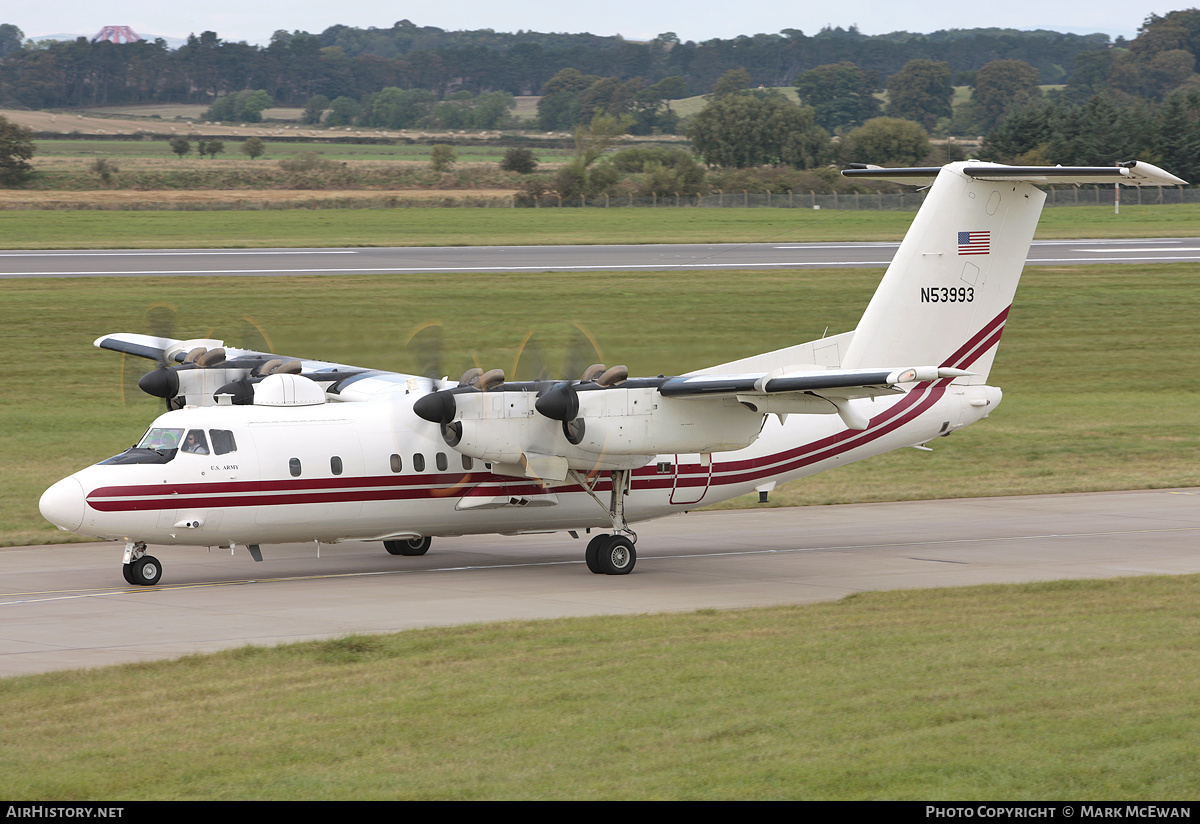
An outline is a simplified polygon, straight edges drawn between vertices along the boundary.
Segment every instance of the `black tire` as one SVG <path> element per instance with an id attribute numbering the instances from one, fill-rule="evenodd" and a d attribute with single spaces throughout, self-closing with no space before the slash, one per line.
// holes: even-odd
<path id="1" fill-rule="evenodd" d="M 431 537 L 426 537 L 407 540 L 395 541 L 384 541 L 385 548 L 389 554 L 407 556 L 418 556 L 426 554 L 431 544 Z"/>
<path id="2" fill-rule="evenodd" d="M 588 570 L 595 574 L 602 574 L 598 559 L 601 547 L 614 536 L 606 534 L 601 534 L 592 538 L 589 542 L 585 551 L 585 560 Z"/>
<path id="3" fill-rule="evenodd" d="M 130 575 L 133 579 L 132 584 L 143 586 L 152 586 L 158 583 L 162 574 L 162 567 L 160 562 L 153 556 L 146 555 L 129 565 Z"/>
<path id="4" fill-rule="evenodd" d="M 636 552 L 632 541 L 622 535 L 607 536 L 608 540 L 600 546 L 597 557 L 597 563 L 600 570 L 603 574 L 614 575 L 622 575 L 630 573 L 636 564 Z"/>
<path id="5" fill-rule="evenodd" d="M 127 583 L 131 585 L 137 585 L 137 581 L 133 574 L 133 569 L 132 571 L 133 563 L 129 564 L 122 564 L 122 570 L 123 576 Z"/>

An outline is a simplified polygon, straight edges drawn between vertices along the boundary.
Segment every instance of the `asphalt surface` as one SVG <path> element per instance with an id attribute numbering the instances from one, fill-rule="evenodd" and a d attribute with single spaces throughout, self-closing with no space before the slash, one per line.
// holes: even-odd
<path id="1" fill-rule="evenodd" d="M 328 275 L 353 274 L 511 272 L 834 267 L 885 267 L 891 260 L 899 243 L 757 243 L 753 244 L 677 244 L 610 246 L 422 247 L 348 249 L 21 251 L 0 252 L 0 278 L 53 277 L 223 276 Z M 1140 240 L 1035 241 L 1026 262 L 1031 265 L 1071 265 L 1105 263 L 1200 262 L 1200 237 Z"/>
<path id="2" fill-rule="evenodd" d="M 589 574 L 582 559 L 585 542 L 562 534 L 513 537 L 485 536 L 436 539 L 426 557 L 390 556 L 377 544 L 322 545 L 302 544 L 263 547 L 264 562 L 255 564 L 245 552 L 152 547 L 165 568 L 161 584 L 150 589 L 125 585 L 120 572 L 122 545 L 111 543 L 0 548 L 0 676 L 169 658 L 250 644 L 267 645 L 350 634 L 504 620 L 734 608 L 827 601 L 855 592 L 1013 582 L 1200 572 L 1200 492 L 1199 488 L 691 513 L 639 525 L 638 562 L 632 575 L 611 577 Z"/>

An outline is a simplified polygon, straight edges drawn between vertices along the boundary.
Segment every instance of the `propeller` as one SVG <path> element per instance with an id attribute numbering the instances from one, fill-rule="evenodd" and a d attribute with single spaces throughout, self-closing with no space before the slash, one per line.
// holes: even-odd
<path id="1" fill-rule="evenodd" d="M 179 372 L 185 370 L 218 367 L 228 363 L 225 348 L 197 346 L 184 353 L 174 353 L 170 358 L 158 357 L 156 368 L 147 373 L 127 355 L 122 356 L 121 388 L 123 406 L 129 406 L 137 395 L 131 390 L 134 385 L 147 394 L 164 400 L 168 411 L 182 406 L 182 400 L 177 398 L 179 391 Z M 147 306 L 145 327 L 153 336 L 176 340 L 198 337 L 180 332 L 181 314 L 172 303 L 158 302 Z M 249 316 L 242 316 L 235 328 L 242 348 L 252 351 L 270 351 L 271 345 L 261 326 Z M 294 361 L 275 368 L 299 371 L 299 361 Z M 208 340 L 213 331 L 211 327 L 203 338 Z"/>

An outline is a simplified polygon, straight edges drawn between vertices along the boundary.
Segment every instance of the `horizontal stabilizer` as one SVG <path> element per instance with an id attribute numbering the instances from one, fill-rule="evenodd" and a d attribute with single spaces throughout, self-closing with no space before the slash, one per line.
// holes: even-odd
<path id="1" fill-rule="evenodd" d="M 1168 186 L 1187 185 L 1185 181 L 1151 164 L 1139 161 L 1128 161 L 1112 166 L 1090 166 L 1078 167 L 1056 166 L 1009 166 L 978 161 L 968 161 L 961 164 L 953 164 L 956 170 L 973 179 L 993 181 L 1018 181 L 1040 184 L 1118 183 L 1128 186 Z M 842 170 L 845 177 L 875 179 L 911 185 L 926 185 L 942 171 L 942 167 L 888 168 L 873 166 Z"/>

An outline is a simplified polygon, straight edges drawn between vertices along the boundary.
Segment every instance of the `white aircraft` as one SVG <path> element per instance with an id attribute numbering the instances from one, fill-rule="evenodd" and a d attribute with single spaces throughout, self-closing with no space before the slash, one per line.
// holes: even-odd
<path id="1" fill-rule="evenodd" d="M 130 584 L 154 585 L 163 567 L 147 550 L 148 544 L 243 547 L 261 561 L 260 545 L 284 542 L 377 541 L 394 555 L 423 555 L 435 536 L 602 530 L 588 541 L 585 560 L 592 573 L 627 574 L 636 562 L 632 524 L 748 493 L 902 447 L 918 446 L 988 416 L 1001 400 L 1001 390 L 986 384 L 1045 196 L 1034 184 L 1062 182 L 1160 186 L 1185 182 L 1147 163 L 1131 162 L 1112 167 L 1016 167 L 967 160 L 939 168 L 846 170 L 845 175 L 933 185 L 856 330 L 673 377 L 630 378 L 625 367 L 592 366 L 577 380 L 506 382 L 502 372 L 471 370 L 456 382 L 235 349 L 218 340 L 178 340 L 126 333 L 103 336 L 94 345 L 160 362 L 140 385 L 168 405 L 135 447 L 61 480 L 42 494 L 42 515 L 63 530 L 125 542 L 123 573 Z"/>

